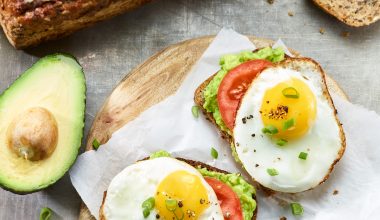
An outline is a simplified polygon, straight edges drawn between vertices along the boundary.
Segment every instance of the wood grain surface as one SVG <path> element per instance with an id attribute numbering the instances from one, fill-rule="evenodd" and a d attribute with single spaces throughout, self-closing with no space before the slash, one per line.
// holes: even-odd
<path id="1" fill-rule="evenodd" d="M 153 105 L 156 104 L 175 92 L 179 87 L 186 76 L 190 71 L 192 67 L 200 57 L 215 37 L 213 36 L 208 36 L 185 41 L 168 47 L 153 56 L 130 72 L 117 86 L 106 100 L 96 116 L 87 138 L 86 150 L 92 150 L 92 141 L 96 138 L 102 144 L 106 143 L 111 137 L 114 132 L 135 118 L 142 112 Z M 347 99 L 347 97 L 334 80 L 327 76 L 327 83 L 330 90 Z M 250 36 L 249 38 L 258 48 L 273 45 L 273 41 Z M 94 219 L 84 204 L 82 202 L 80 210 L 79 219 L 84 220 Z M 300 56 L 298 52 L 291 50 L 294 55 Z M 188 91 L 193 93 L 195 91 Z"/>

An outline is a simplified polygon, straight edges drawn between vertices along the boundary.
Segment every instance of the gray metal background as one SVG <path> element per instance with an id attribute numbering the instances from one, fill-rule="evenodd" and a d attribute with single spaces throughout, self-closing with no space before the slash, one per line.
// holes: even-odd
<path id="1" fill-rule="evenodd" d="M 78 32 L 66 38 L 23 51 L 18 51 L 11 47 L 4 35 L 0 32 L 0 91 L 2 91 L 41 56 L 56 52 L 67 52 L 76 56 L 84 68 L 87 80 L 87 88 L 86 135 L 96 113 L 113 88 L 130 70 L 161 49 L 171 44 L 188 39 L 205 35 L 216 34 L 223 26 L 230 27 L 243 34 L 275 39 L 282 38 L 288 46 L 319 61 L 327 72 L 340 84 L 352 101 L 380 113 L 380 21 L 371 26 L 358 29 L 348 27 L 321 11 L 308 0 L 276 0 L 273 5 L 269 5 L 266 0 L 158 0 L 139 9 Z M 25 219 L 37 219 L 41 207 L 50 206 L 58 219 L 77 219 L 80 200 L 67 175 L 62 180 L 44 191 L 22 196 L 13 194 L 0 189 L 0 219 L 20 220 Z M 351 35 L 347 38 L 341 36 L 342 31 L 349 31 Z M 319 33 L 320 27 L 325 29 L 325 35 Z M 288 15 L 288 11 L 294 13 L 293 17 Z"/>

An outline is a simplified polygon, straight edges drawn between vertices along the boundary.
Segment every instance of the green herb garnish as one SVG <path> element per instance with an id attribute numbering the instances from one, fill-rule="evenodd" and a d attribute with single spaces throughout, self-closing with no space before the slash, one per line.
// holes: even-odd
<path id="1" fill-rule="evenodd" d="M 282 94 L 287 98 L 299 99 L 297 98 L 299 98 L 299 94 L 297 90 L 293 87 L 288 87 L 282 90 Z"/>
<path id="2" fill-rule="evenodd" d="M 144 218 L 147 218 L 150 214 L 150 210 L 147 209 L 143 209 L 143 214 Z"/>
<path id="3" fill-rule="evenodd" d="M 268 167 L 267 172 L 270 176 L 275 176 L 279 174 L 277 170 L 273 168 L 269 168 Z"/>
<path id="4" fill-rule="evenodd" d="M 147 218 L 150 214 L 151 210 L 154 208 L 155 204 L 155 199 L 152 197 L 151 197 L 147 199 L 142 203 L 141 207 L 143 208 L 143 214 L 144 218 Z"/>
<path id="5" fill-rule="evenodd" d="M 165 202 L 166 207 L 169 211 L 174 212 L 176 209 L 178 205 L 177 200 L 173 199 L 166 199 Z"/>
<path id="6" fill-rule="evenodd" d="M 276 144 L 279 146 L 284 146 L 288 141 L 284 139 L 280 139 L 278 140 L 277 140 Z"/>
<path id="7" fill-rule="evenodd" d="M 285 131 L 295 126 L 295 120 L 296 119 L 292 118 L 288 120 L 283 123 L 283 130 Z"/>
<path id="8" fill-rule="evenodd" d="M 99 148 L 100 144 L 100 143 L 95 137 L 92 143 L 93 148 L 96 150 Z"/>
<path id="9" fill-rule="evenodd" d="M 291 203 L 290 205 L 292 210 L 292 214 L 296 216 L 298 216 L 302 215 L 304 210 L 303 209 L 302 205 L 298 203 Z"/>
<path id="10" fill-rule="evenodd" d="M 147 199 L 142 203 L 142 208 L 144 208 L 153 209 L 155 205 L 155 201 L 154 197 L 151 197 Z"/>
<path id="11" fill-rule="evenodd" d="M 183 206 L 181 201 L 179 202 L 175 199 L 166 199 L 165 202 L 166 208 L 171 212 L 172 212 L 175 218 L 172 219 L 179 220 L 183 220 L 185 215 L 184 214 L 183 210 L 180 208 Z M 179 207 L 179 209 L 176 208 Z M 177 215 L 178 213 L 179 215 L 179 216 Z"/>
<path id="12" fill-rule="evenodd" d="M 219 158 L 218 157 L 218 151 L 214 148 L 212 146 L 211 151 L 211 156 L 215 159 Z"/>
<path id="13" fill-rule="evenodd" d="M 191 110 L 192 111 L 192 115 L 196 118 L 200 117 L 199 116 L 199 106 L 193 106 Z"/>
<path id="14" fill-rule="evenodd" d="M 269 125 L 265 127 L 262 129 L 262 131 L 264 134 L 273 135 L 278 133 L 278 129 L 274 126 L 273 125 Z"/>
<path id="15" fill-rule="evenodd" d="M 308 153 L 304 152 L 300 152 L 299 156 L 298 157 L 303 160 L 306 160 L 308 155 Z"/>
<path id="16" fill-rule="evenodd" d="M 43 220 L 49 220 L 51 218 L 52 214 L 52 210 L 50 208 L 46 207 L 45 207 L 41 209 L 40 214 L 40 218 L 38 219 Z"/>

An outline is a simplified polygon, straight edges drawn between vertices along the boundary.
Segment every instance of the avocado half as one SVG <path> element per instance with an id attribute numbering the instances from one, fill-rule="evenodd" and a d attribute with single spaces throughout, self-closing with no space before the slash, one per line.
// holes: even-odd
<path id="1" fill-rule="evenodd" d="M 0 186 L 13 192 L 23 194 L 34 192 L 45 188 L 51 185 L 61 178 L 69 169 L 76 159 L 81 145 L 83 134 L 85 111 L 86 85 L 83 69 L 73 56 L 62 54 L 54 54 L 42 58 L 26 71 L 6 90 L 0 96 Z"/>

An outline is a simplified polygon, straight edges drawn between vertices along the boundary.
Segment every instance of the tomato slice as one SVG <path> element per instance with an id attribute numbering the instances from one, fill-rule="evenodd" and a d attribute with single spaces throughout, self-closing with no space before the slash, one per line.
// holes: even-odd
<path id="1" fill-rule="evenodd" d="M 224 122 L 228 128 L 232 130 L 234 126 L 235 118 L 239 103 L 248 88 L 248 87 L 257 74 L 267 67 L 272 66 L 272 63 L 266 60 L 257 59 L 259 60 L 254 60 L 245 62 L 238 66 L 228 72 L 221 82 L 218 90 L 217 99 L 218 104 L 221 115 Z"/>
<path id="2" fill-rule="evenodd" d="M 206 182 L 210 185 L 215 192 L 220 204 L 224 217 L 225 220 L 243 220 L 243 214 L 241 206 L 240 201 L 237 195 L 232 189 L 231 187 L 224 183 L 214 178 L 209 177 L 205 177 Z"/>

